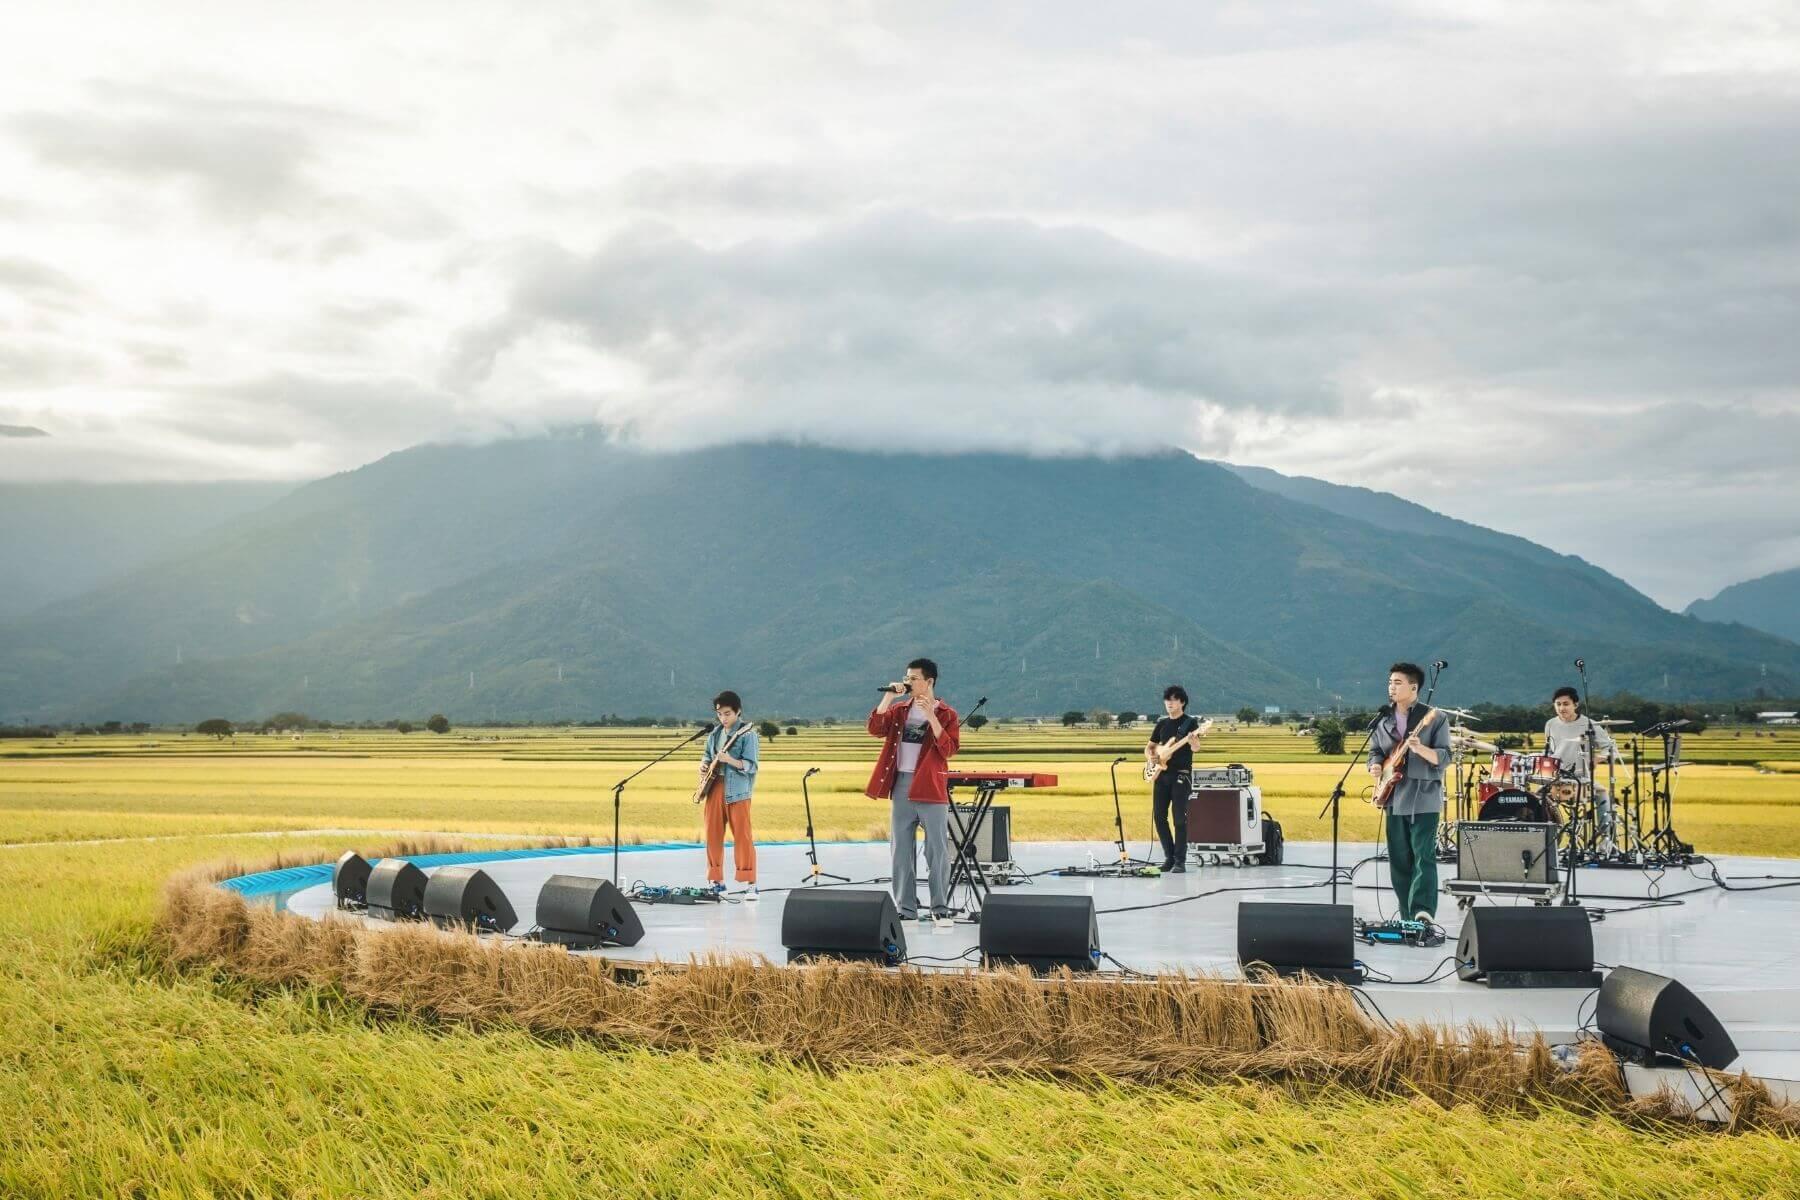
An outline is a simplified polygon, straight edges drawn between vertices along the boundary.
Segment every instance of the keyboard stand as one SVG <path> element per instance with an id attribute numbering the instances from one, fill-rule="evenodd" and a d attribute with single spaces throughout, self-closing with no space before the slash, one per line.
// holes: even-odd
<path id="1" fill-rule="evenodd" d="M 956 908 L 956 894 L 958 886 L 966 886 L 968 890 L 966 912 L 970 921 L 978 923 L 989 888 L 975 853 L 974 839 L 993 802 L 1000 784 L 977 784 L 973 813 L 965 825 L 958 811 L 953 791 L 947 791 L 948 809 L 953 857 L 946 899 L 952 908 Z"/>

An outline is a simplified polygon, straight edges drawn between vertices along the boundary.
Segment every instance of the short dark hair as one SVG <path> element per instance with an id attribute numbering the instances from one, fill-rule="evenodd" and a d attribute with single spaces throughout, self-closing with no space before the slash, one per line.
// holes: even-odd
<path id="1" fill-rule="evenodd" d="M 1397 673 L 1405 675 L 1417 686 L 1422 686 L 1425 680 L 1425 673 L 1423 669 L 1414 663 L 1402 661 L 1394 663 L 1389 670 L 1389 675 Z"/>
<path id="2" fill-rule="evenodd" d="M 921 657 L 910 661 L 907 665 L 907 669 L 918 669 L 924 677 L 935 684 L 938 678 L 938 668 L 936 663 L 929 658 Z"/>
<path id="3" fill-rule="evenodd" d="M 1572 700 L 1579 706 L 1580 702 L 1580 696 L 1578 690 L 1573 686 L 1565 685 L 1556 689 L 1552 697 L 1552 703 L 1566 696 Z"/>
<path id="4" fill-rule="evenodd" d="M 716 695 L 712 702 L 714 708 L 725 707 L 737 712 L 743 712 L 743 704 L 741 698 L 735 691 L 725 690 Z"/>
<path id="5" fill-rule="evenodd" d="M 1170 685 L 1163 691 L 1163 697 L 1165 701 L 1172 699 L 1179 700 L 1185 708 L 1189 702 L 1189 695 L 1181 685 Z"/>

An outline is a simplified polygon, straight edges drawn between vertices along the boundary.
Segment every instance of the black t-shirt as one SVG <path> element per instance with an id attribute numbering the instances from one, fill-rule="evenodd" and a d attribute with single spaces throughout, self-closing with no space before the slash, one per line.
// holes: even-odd
<path id="1" fill-rule="evenodd" d="M 1186 714 L 1178 718 L 1165 718 L 1158 720 L 1150 740 L 1159 746 L 1173 739 L 1187 736 L 1200 726 L 1198 719 L 1191 715 Z M 1171 754 L 1167 767 L 1168 771 L 1190 771 L 1192 763 L 1192 746 L 1184 744 Z"/>

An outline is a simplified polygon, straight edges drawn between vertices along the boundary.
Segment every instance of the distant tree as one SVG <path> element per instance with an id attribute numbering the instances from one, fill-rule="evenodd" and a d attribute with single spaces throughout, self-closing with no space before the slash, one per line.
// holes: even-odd
<path id="1" fill-rule="evenodd" d="M 1273 726 L 1282 724 L 1283 718 L 1280 713 L 1266 713 L 1263 717 L 1264 724 Z"/>
<path id="2" fill-rule="evenodd" d="M 1097 708 L 1089 712 L 1088 718 L 1096 727 L 1104 729 L 1110 727 L 1114 719 L 1110 713 L 1103 709 Z"/>
<path id="3" fill-rule="evenodd" d="M 410 721 L 397 721 L 393 727 L 401 734 L 409 734 L 414 731 L 415 727 Z"/>
<path id="4" fill-rule="evenodd" d="M 1069 710 L 1062 713 L 1061 723 L 1066 727 L 1072 727 L 1081 723 L 1085 718 L 1085 714 L 1077 710 Z"/>
<path id="5" fill-rule="evenodd" d="M 1140 714 L 1132 710 L 1124 710 L 1119 713 L 1117 717 L 1117 722 L 1119 726 L 1124 727 L 1133 725 L 1140 719 Z"/>
<path id="6" fill-rule="evenodd" d="M 790 736 L 794 736 L 798 734 L 799 731 L 797 726 L 793 725 L 788 725 L 785 730 L 785 733 Z"/>
<path id="7" fill-rule="evenodd" d="M 1238 710 L 1235 715 L 1240 724 L 1254 724 L 1258 722 L 1259 715 L 1256 709 L 1246 706 Z"/>
<path id="8" fill-rule="evenodd" d="M 837 718 L 829 716 L 821 719 L 820 724 L 824 726 L 831 727 L 837 725 Z"/>
<path id="9" fill-rule="evenodd" d="M 284 711 L 275 714 L 268 719 L 267 725 L 277 730 L 304 730 L 312 727 L 317 723 L 306 714 L 292 711 Z"/>
<path id="10" fill-rule="evenodd" d="M 1337 717 L 1326 716 L 1317 721 L 1313 728 L 1313 737 L 1319 753 L 1326 755 L 1339 755 L 1344 752 L 1345 742 L 1345 727 Z"/>
<path id="11" fill-rule="evenodd" d="M 426 728 L 435 734 L 443 734 L 448 732 L 451 727 L 449 720 L 442 713 L 430 715 L 426 723 Z"/>
<path id="12" fill-rule="evenodd" d="M 211 718 L 202 721 L 195 726 L 194 732 L 204 735 L 211 735 L 221 739 L 233 735 L 234 731 L 232 723 L 224 718 Z"/>
<path id="13" fill-rule="evenodd" d="M 779 727 L 772 721 L 764 720 L 758 724 L 758 732 L 762 737 L 771 739 L 777 737 L 781 731 Z"/>
<path id="14" fill-rule="evenodd" d="M 1501 750 L 1522 749 L 1527 743 L 1527 735 L 1514 733 L 1505 733 L 1492 736 L 1491 742 Z"/>
<path id="15" fill-rule="evenodd" d="M 977 713 L 970 717 L 967 724 L 971 729 L 980 729 L 989 723 L 989 719 L 983 714 Z"/>
<path id="16" fill-rule="evenodd" d="M 147 733 L 151 728 L 149 724 L 145 722 L 133 722 L 128 727 L 130 733 L 139 734 Z"/>
<path id="17" fill-rule="evenodd" d="M 121 722 L 117 720 L 110 720 L 103 723 L 100 727 L 101 733 L 114 734 L 121 732 L 123 727 Z"/>

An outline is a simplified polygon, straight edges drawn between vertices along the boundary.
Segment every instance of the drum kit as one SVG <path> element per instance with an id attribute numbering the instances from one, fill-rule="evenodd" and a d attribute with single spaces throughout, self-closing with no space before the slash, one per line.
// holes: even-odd
<path id="1" fill-rule="evenodd" d="M 1570 863 L 1635 867 L 1693 862 L 1693 847 L 1676 836 L 1672 822 L 1673 787 L 1680 767 L 1680 729 L 1687 721 L 1667 722 L 1642 731 L 1629 745 L 1629 781 L 1620 787 L 1622 755 L 1604 755 L 1605 786 L 1598 786 L 1585 770 L 1570 770 L 1556 755 L 1506 747 L 1480 736 L 1476 715 L 1464 710 L 1442 708 L 1444 715 L 1454 720 L 1451 731 L 1452 784 L 1446 796 L 1445 818 L 1440 824 L 1439 858 L 1455 862 L 1458 821 L 1516 821 L 1553 823 L 1560 826 Z M 1660 736 L 1660 761 L 1652 761 L 1644 743 Z M 1593 724 L 1611 729 L 1631 726 L 1628 720 L 1603 719 Z"/>

